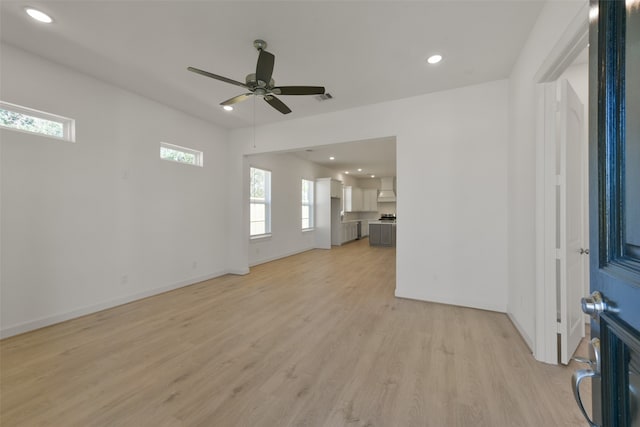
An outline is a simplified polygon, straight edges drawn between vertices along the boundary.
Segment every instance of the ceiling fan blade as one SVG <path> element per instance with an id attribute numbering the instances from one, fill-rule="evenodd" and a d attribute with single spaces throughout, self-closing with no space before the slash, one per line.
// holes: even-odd
<path id="1" fill-rule="evenodd" d="M 287 114 L 291 112 L 291 110 L 280 100 L 276 97 L 272 95 L 266 95 L 265 97 L 264 95 L 264 100 L 268 103 L 274 108 L 279 111 L 283 114 Z"/>
<path id="2" fill-rule="evenodd" d="M 229 99 L 221 103 L 220 105 L 227 106 L 227 105 L 231 105 L 245 100 L 254 94 L 250 93 L 245 93 L 247 94 L 242 94 L 235 97 Z"/>
<path id="3" fill-rule="evenodd" d="M 318 86 L 282 86 L 273 88 L 273 93 L 280 95 L 317 95 L 325 93 L 325 88 Z"/>
<path id="4" fill-rule="evenodd" d="M 221 81 L 242 87 L 247 88 L 249 87 L 246 84 L 221 76 L 212 73 L 199 69 L 192 67 L 188 67 L 187 69 L 192 72 L 215 79 Z"/>
<path id="5" fill-rule="evenodd" d="M 260 50 L 260 51 L 256 68 L 256 79 L 258 82 L 263 81 L 265 86 L 270 84 L 273 71 L 275 58 L 274 55 L 264 50 Z"/>

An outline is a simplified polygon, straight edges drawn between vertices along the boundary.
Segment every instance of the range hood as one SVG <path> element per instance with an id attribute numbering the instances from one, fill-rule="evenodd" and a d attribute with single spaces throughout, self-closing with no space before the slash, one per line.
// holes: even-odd
<path id="1" fill-rule="evenodd" d="M 378 195 L 377 202 L 396 202 L 396 196 L 393 189 L 394 177 L 382 177 L 381 180 L 381 189 Z"/>

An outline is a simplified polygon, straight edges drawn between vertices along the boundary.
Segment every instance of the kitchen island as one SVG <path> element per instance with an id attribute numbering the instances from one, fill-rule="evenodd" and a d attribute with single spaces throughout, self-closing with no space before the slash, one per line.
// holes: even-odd
<path id="1" fill-rule="evenodd" d="M 369 242 L 370 246 L 375 246 L 396 247 L 396 231 L 397 221 L 379 220 L 377 221 L 369 221 Z"/>

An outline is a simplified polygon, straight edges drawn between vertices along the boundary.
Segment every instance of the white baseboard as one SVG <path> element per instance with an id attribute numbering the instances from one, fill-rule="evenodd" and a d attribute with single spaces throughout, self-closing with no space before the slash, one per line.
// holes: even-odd
<path id="1" fill-rule="evenodd" d="M 165 286 L 114 299 L 104 302 L 80 308 L 67 312 L 41 318 L 0 329 L 0 339 L 31 331 L 93 313 L 159 294 L 208 280 L 228 274 L 239 274 L 231 271 L 224 270 L 206 275 L 189 279 Z"/>
<path id="2" fill-rule="evenodd" d="M 533 341 L 529 336 L 524 330 L 516 319 L 511 313 L 507 311 L 507 315 L 510 320 L 518 332 L 529 348 L 533 353 L 534 348 Z"/>
<path id="3" fill-rule="evenodd" d="M 245 268 L 243 269 L 229 269 L 227 272 L 227 274 L 240 275 L 245 275 L 249 273 L 250 272 L 249 268 Z"/>
<path id="4" fill-rule="evenodd" d="M 463 298 L 451 298 L 443 299 L 427 297 L 420 295 L 411 294 L 399 291 L 396 287 L 395 296 L 399 298 L 436 303 L 484 310 L 502 313 L 506 312 L 505 308 L 491 302 L 485 302 L 462 297 Z"/>

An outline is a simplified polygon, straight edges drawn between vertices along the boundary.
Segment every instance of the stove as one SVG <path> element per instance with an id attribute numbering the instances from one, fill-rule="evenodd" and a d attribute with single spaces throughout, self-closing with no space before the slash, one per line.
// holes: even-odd
<path id="1" fill-rule="evenodd" d="M 378 219 L 381 221 L 396 221 L 396 219 L 397 219 L 395 214 L 381 214 L 381 217 Z"/>

